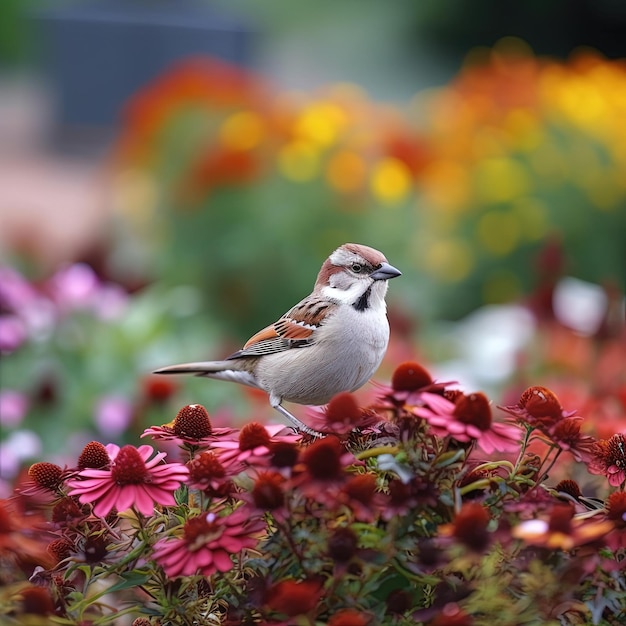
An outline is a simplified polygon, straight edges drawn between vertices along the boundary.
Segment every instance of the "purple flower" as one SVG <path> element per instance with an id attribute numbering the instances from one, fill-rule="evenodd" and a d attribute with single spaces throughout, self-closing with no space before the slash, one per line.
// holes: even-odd
<path id="1" fill-rule="evenodd" d="M 133 411 L 132 405 L 125 397 L 110 395 L 100 399 L 96 408 L 94 419 L 96 426 L 101 432 L 109 437 L 113 438 L 124 432 L 131 422 Z"/>
<path id="2" fill-rule="evenodd" d="M 0 392 L 0 424 L 6 427 L 14 427 L 19 425 L 25 416 L 28 410 L 28 399 L 26 395 L 19 391 L 7 389 Z"/>

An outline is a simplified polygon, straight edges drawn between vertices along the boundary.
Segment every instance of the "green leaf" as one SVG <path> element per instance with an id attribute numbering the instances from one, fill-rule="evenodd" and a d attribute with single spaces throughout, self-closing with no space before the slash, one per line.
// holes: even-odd
<path id="1" fill-rule="evenodd" d="M 120 580 L 109 588 L 107 589 L 107 593 L 111 593 L 140 586 L 149 581 L 151 577 L 150 573 L 138 571 L 132 571 L 120 575 Z"/>

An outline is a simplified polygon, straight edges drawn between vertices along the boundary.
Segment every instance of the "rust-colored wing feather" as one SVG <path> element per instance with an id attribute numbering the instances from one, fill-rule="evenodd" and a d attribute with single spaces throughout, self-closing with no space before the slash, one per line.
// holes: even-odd
<path id="1" fill-rule="evenodd" d="M 313 343 L 316 330 L 323 321 L 330 304 L 324 300 L 307 298 L 294 307 L 277 321 L 258 332 L 249 339 L 242 349 L 227 358 L 231 359 L 275 353 L 294 348 L 307 347 Z"/>

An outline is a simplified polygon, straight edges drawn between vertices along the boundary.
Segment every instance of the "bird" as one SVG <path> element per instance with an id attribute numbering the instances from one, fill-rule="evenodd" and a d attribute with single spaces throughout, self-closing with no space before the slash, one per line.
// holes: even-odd
<path id="1" fill-rule="evenodd" d="M 284 401 L 304 405 L 325 405 L 338 393 L 355 391 L 366 383 L 379 367 L 387 348 L 390 333 L 385 301 L 389 280 L 402 275 L 378 250 L 362 244 L 346 243 L 334 250 L 321 266 L 312 292 L 273 323 L 253 335 L 241 349 L 222 360 L 186 363 L 168 366 L 155 370 L 154 374 L 187 374 L 234 382 L 263 390 L 268 394 L 270 404 L 299 431 L 318 437 L 323 435 L 304 424 L 282 405 Z"/>

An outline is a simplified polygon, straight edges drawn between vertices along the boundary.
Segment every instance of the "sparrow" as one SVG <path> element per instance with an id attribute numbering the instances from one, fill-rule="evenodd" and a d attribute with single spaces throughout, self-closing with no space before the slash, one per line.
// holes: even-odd
<path id="1" fill-rule="evenodd" d="M 241 349 L 222 360 L 190 363 L 169 366 L 156 370 L 155 374 L 188 374 L 235 382 L 264 390 L 269 396 L 270 405 L 300 430 L 314 436 L 322 435 L 304 424 L 283 406 L 283 401 L 306 405 L 324 405 L 337 393 L 357 390 L 370 379 L 379 366 L 387 349 L 389 333 L 385 299 L 388 288 L 388 280 L 401 275 L 400 271 L 391 265 L 382 253 L 365 245 L 346 243 L 335 250 L 324 262 L 319 272 L 312 292 L 272 324 L 253 335 Z"/>

